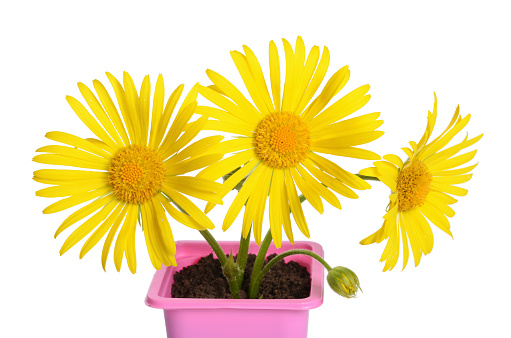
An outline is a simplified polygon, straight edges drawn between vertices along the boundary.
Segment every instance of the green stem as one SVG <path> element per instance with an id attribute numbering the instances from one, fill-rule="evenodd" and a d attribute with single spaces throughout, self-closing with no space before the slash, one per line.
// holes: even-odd
<path id="1" fill-rule="evenodd" d="M 357 174 L 354 175 L 359 176 L 357 177 L 361 178 L 367 181 L 368 180 L 377 181 L 381 181 L 376 177 L 363 175 Z"/>
<path id="2" fill-rule="evenodd" d="M 237 257 L 236 262 L 241 272 L 237 282 L 238 282 L 238 289 L 241 289 L 243 282 L 245 269 L 248 256 L 248 252 L 250 244 L 251 231 L 251 227 L 246 238 L 243 237 L 243 234 L 241 235 L 239 248 Z"/>
<path id="3" fill-rule="evenodd" d="M 222 265 L 223 266 L 224 266 L 227 259 L 227 258 L 224 252 L 216 240 L 213 236 L 209 231 L 209 230 L 206 229 L 198 232 L 202 233 L 201 234 L 206 240 L 217 256 Z M 189 216 L 189 214 L 180 206 L 167 196 L 165 196 L 168 200 L 174 204 L 181 212 Z"/>
<path id="4" fill-rule="evenodd" d="M 250 279 L 249 290 L 249 298 L 256 298 L 259 286 L 255 287 L 256 279 L 260 272 L 263 267 L 267 252 L 272 241 L 271 228 L 265 236 L 261 244 L 257 255 L 254 264 L 252 272 Z M 299 197 L 300 204 L 306 200 L 305 196 L 302 193 Z"/>
<path id="5" fill-rule="evenodd" d="M 255 290 L 256 294 L 250 294 L 250 298 L 255 298 L 257 295 L 257 291 L 261 283 L 265 276 L 272 267 L 280 260 L 291 255 L 296 255 L 298 254 L 310 256 L 320 262 L 328 271 L 332 270 L 329 264 L 321 257 L 317 254 L 308 250 L 300 249 L 293 249 L 280 254 L 275 257 L 270 261 L 268 263 L 260 272 L 256 278 L 253 286 L 253 290 Z"/>
<path id="6" fill-rule="evenodd" d="M 229 258 L 232 264 L 228 267 L 226 267 L 226 263 L 228 262 L 228 258 L 218 243 L 209 231 L 207 229 L 205 230 L 199 231 L 206 240 L 217 256 L 220 262 L 225 276 L 228 282 L 231 293 L 234 298 L 239 298 L 238 278 L 234 277 L 234 271 L 237 271 L 236 267 L 234 263 L 231 249 L 231 255 Z M 225 268 L 230 269 L 230 273 L 226 272 Z"/>
<path id="7" fill-rule="evenodd" d="M 222 249 L 218 243 L 209 231 L 206 229 L 207 230 L 203 230 L 199 231 L 201 234 L 205 239 L 213 250 L 217 256 L 223 268 L 227 260 L 227 257 Z"/>
<path id="8" fill-rule="evenodd" d="M 228 282 L 231 293 L 234 298 L 239 298 L 239 289 L 242 285 L 238 282 L 239 278 L 228 278 L 225 271 L 226 267 L 227 260 L 227 256 L 211 233 L 206 229 L 205 230 L 199 231 L 213 250 L 221 264 L 224 274 Z M 165 196 L 169 201 L 176 205 L 179 210 L 187 215 L 189 214 L 176 203 L 167 196 Z M 233 271 L 236 270 L 236 265 L 232 264 L 231 269 L 231 277 Z M 246 263 L 246 257 L 245 259 L 245 265 Z M 243 277 L 240 278 L 243 280 Z M 231 254 L 232 256 L 232 249 Z M 233 259 L 232 257 L 229 258 Z"/>
<path id="9" fill-rule="evenodd" d="M 255 260 L 250 280 L 249 289 L 249 298 L 256 298 L 257 294 L 258 288 L 254 289 L 257 277 L 262 269 L 267 252 L 272 241 L 272 237 L 271 230 L 269 230 L 261 243 L 258 253 Z"/>

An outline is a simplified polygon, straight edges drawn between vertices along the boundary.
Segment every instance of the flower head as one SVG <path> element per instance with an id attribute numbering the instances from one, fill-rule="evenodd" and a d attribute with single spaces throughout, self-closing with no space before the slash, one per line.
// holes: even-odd
<path id="1" fill-rule="evenodd" d="M 416 267 L 420 262 L 421 256 L 429 254 L 433 246 L 433 235 L 430 226 L 430 222 L 451 236 L 450 225 L 447 217 L 452 217 L 455 213 L 450 206 L 458 201 L 450 195 L 461 196 L 467 195 L 467 190 L 456 185 L 468 182 L 473 175 L 469 173 L 478 164 L 458 168 L 474 158 L 476 150 L 459 155 L 460 151 L 474 144 L 481 139 L 482 134 L 469 140 L 467 136 L 461 143 L 445 148 L 449 143 L 468 123 L 470 119 L 470 114 L 463 118 L 459 114 L 459 106 L 445 131 L 432 141 L 427 143 L 432 134 L 437 115 L 437 101 L 436 94 L 433 113 L 429 112 L 426 131 L 418 143 L 410 142 L 411 148 L 402 148 L 408 157 L 404 163 L 398 156 L 391 154 L 383 156 L 384 161 L 379 161 L 372 163 L 376 166 L 362 170 L 359 174 L 376 177 L 391 189 L 390 202 L 387 212 L 384 216 L 383 226 L 375 233 L 361 241 L 361 244 L 379 243 L 384 240 L 389 239 L 380 260 L 385 262 L 384 271 L 394 269 L 399 256 L 400 239 L 403 244 L 403 269 L 407 266 L 409 254 L 409 241 L 412 251 Z"/>
<path id="2" fill-rule="evenodd" d="M 162 265 L 175 265 L 175 245 L 166 211 L 179 222 L 195 229 L 214 228 L 207 216 L 184 195 L 189 195 L 209 202 L 222 203 L 217 193 L 221 184 L 202 178 L 191 177 L 182 175 L 202 168 L 221 159 L 222 155 L 212 154 L 208 151 L 222 140 L 221 136 L 209 137 L 188 145 L 206 123 L 206 117 L 190 122 L 196 108 L 197 87 L 193 88 L 185 98 L 168 132 L 169 121 L 183 91 L 183 85 L 176 87 L 164 108 L 164 83 L 161 74 L 157 79 L 151 113 L 151 88 L 148 75 L 144 78 L 139 95 L 129 74 L 125 72 L 122 86 L 116 78 L 107 72 L 108 78 L 114 90 L 118 108 L 102 83 L 95 79 L 93 83 L 97 96 L 85 85 L 79 82 L 78 87 L 93 114 L 75 98 L 68 96 L 67 101 L 81 120 L 99 139 L 82 138 L 63 132 L 48 132 L 45 137 L 65 145 L 53 145 L 42 147 L 36 151 L 46 153 L 34 157 L 34 162 L 86 169 L 43 169 L 33 172 L 35 181 L 53 186 L 35 192 L 40 197 L 64 197 L 44 209 L 43 213 L 53 213 L 87 203 L 67 217 L 58 229 L 55 236 L 78 222 L 83 222 L 65 241 L 60 252 L 64 253 L 90 233 L 80 253 L 80 259 L 106 235 L 101 262 L 104 269 L 110 248 L 117 233 L 114 251 L 115 266 L 119 271 L 125 255 L 130 270 L 134 273 L 136 269 L 135 238 L 137 218 L 141 222 L 151 262 L 157 270 Z M 177 203 L 187 214 L 181 212 L 170 203 Z"/>
<path id="3" fill-rule="evenodd" d="M 327 277 L 327 281 L 331 288 L 337 293 L 342 296 L 347 298 L 351 298 L 355 297 L 359 288 L 361 291 L 359 280 L 355 273 L 351 270 L 347 268 L 339 266 L 334 268 L 329 271 Z"/>
<path id="4" fill-rule="evenodd" d="M 325 77 L 330 59 L 329 50 L 325 47 L 320 59 L 320 48 L 315 45 L 307 56 L 303 41 L 299 36 L 294 49 L 288 41 L 283 40 L 285 56 L 285 81 L 281 86 L 281 68 L 278 51 L 274 41 L 270 42 L 269 50 L 270 72 L 270 90 L 268 87 L 258 60 L 250 48 L 243 46 L 244 52 L 232 51 L 231 56 L 241 76 L 252 101 L 244 96 L 234 85 L 221 75 L 211 70 L 206 71 L 214 86 L 200 87 L 199 92 L 219 108 L 199 106 L 197 112 L 211 118 L 206 124 L 206 129 L 229 132 L 238 137 L 224 142 L 218 150 L 233 155 L 205 169 L 197 176 L 214 180 L 232 172 L 223 185 L 223 196 L 237 186 L 240 181 L 247 179 L 226 214 L 223 224 L 224 231 L 230 227 L 244 206 L 243 233 L 246 238 L 252 225 L 256 241 L 260 243 L 263 214 L 269 196 L 269 214 L 272 237 L 278 248 L 282 242 L 282 227 L 292 243 L 293 235 L 289 211 L 291 211 L 298 227 L 305 236 L 309 237 L 309 230 L 299 200 L 299 190 L 318 212 L 323 213 L 323 199 L 340 210 L 342 206 L 333 191 L 348 198 L 358 198 L 353 189 L 369 189 L 370 185 L 319 154 L 325 154 L 372 160 L 381 159 L 376 153 L 356 147 L 381 137 L 383 132 L 375 130 L 384 122 L 377 120 L 379 112 L 346 119 L 369 102 L 369 85 L 361 86 L 331 104 L 335 97 L 348 81 L 350 72 L 346 65 L 332 75 L 319 95 L 313 99 Z M 214 203 L 208 203 L 206 211 L 212 210 Z"/>

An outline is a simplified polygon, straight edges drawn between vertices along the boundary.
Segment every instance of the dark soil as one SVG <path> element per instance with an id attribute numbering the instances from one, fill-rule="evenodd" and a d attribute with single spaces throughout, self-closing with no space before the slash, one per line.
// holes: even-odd
<path id="1" fill-rule="evenodd" d="M 172 286 L 171 293 L 173 298 L 206 298 L 227 299 L 232 298 L 229 289 L 227 281 L 223 274 L 220 262 L 211 255 L 200 258 L 198 263 L 184 268 L 180 271 L 174 274 L 174 282 Z M 309 297 L 310 293 L 311 283 L 310 274 L 304 266 L 292 261 L 286 263 L 281 259 L 266 275 L 261 284 L 258 296 L 264 299 L 299 299 Z M 243 285 L 239 293 L 241 298 L 247 298 L 250 275 L 252 270 L 256 255 L 250 253 L 248 256 Z M 277 255 L 274 254 L 267 257 L 265 264 Z"/>

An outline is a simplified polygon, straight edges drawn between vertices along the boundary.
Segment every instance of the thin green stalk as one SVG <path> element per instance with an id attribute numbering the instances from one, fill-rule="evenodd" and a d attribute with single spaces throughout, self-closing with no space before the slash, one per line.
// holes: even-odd
<path id="1" fill-rule="evenodd" d="M 205 239 L 213 250 L 217 256 L 223 268 L 227 260 L 227 257 L 222 249 L 218 243 L 209 231 L 206 229 L 207 230 L 203 230 L 199 231 L 201 234 Z"/>
<path id="2" fill-rule="evenodd" d="M 237 265 L 240 270 L 240 274 L 238 280 L 238 288 L 241 289 L 243 282 L 245 269 L 248 256 L 248 252 L 250 244 L 251 231 L 251 227 L 246 238 L 243 237 L 243 234 L 241 235 L 239 248 L 237 257 L 236 262 Z"/>
<path id="3" fill-rule="evenodd" d="M 254 288 L 256 281 L 257 277 L 262 269 L 267 252 L 272 241 L 272 237 L 271 230 L 269 230 L 261 243 L 258 253 L 255 260 L 250 280 L 249 289 L 249 298 L 255 298 L 257 295 L 257 288 L 254 293 Z M 255 296 L 251 296 L 255 294 Z"/>
<path id="4" fill-rule="evenodd" d="M 223 272 L 228 282 L 231 293 L 234 298 L 239 298 L 239 292 L 237 272 L 237 268 L 234 262 L 232 255 L 232 249 L 229 260 L 226 255 L 218 243 L 209 231 L 207 229 L 205 230 L 199 231 L 206 240 L 217 256 L 221 264 Z"/>
<path id="5" fill-rule="evenodd" d="M 206 240 L 217 256 L 222 265 L 223 266 L 224 266 L 227 259 L 227 258 L 225 254 L 216 240 L 213 236 L 209 231 L 209 230 L 206 229 L 198 232 L 202 233 L 201 234 Z M 189 215 L 184 209 L 167 196 L 165 195 L 166 198 L 172 203 L 183 213 L 187 215 Z"/>
<path id="6" fill-rule="evenodd" d="M 329 264 L 321 257 L 315 253 L 308 250 L 300 249 L 293 249 L 280 254 L 275 257 L 270 261 L 268 263 L 260 272 L 256 278 L 252 289 L 249 298 L 256 298 L 259 287 L 261 283 L 265 276 L 272 267 L 280 260 L 291 255 L 301 254 L 302 255 L 306 255 L 311 257 L 319 261 L 328 271 L 332 270 Z"/>
<path id="7" fill-rule="evenodd" d="M 256 280 L 258 275 L 263 267 L 267 252 L 272 241 L 271 228 L 265 236 L 261 244 L 255 261 L 250 279 L 249 290 L 249 298 L 254 298 L 257 296 L 258 286 L 256 289 L 255 286 Z M 302 193 L 299 197 L 300 204 L 306 200 L 305 196 Z"/>
<path id="8" fill-rule="evenodd" d="M 210 232 L 206 228 L 205 230 L 199 231 L 213 250 L 221 264 L 223 272 L 228 282 L 233 298 L 239 298 L 239 289 L 241 285 L 238 281 L 239 279 L 238 274 L 234 273 L 238 270 L 234 262 L 231 249 L 231 256 L 230 258 L 232 262 L 231 266 L 227 267 L 226 266 L 228 259 L 226 255 L 216 240 Z M 178 209 L 185 214 L 188 215 L 188 213 L 177 204 L 173 201 L 167 196 L 165 196 L 168 200 L 175 204 Z M 245 259 L 245 265 L 246 263 L 246 257 Z M 243 270 L 244 273 L 244 267 Z"/>

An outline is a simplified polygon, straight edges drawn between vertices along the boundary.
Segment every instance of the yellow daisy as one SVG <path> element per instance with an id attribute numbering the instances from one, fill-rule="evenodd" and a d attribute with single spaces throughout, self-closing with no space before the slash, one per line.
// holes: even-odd
<path id="1" fill-rule="evenodd" d="M 467 190 L 455 185 L 467 182 L 473 175 L 468 173 L 475 168 L 477 164 L 461 168 L 457 168 L 473 159 L 477 150 L 471 151 L 461 155 L 456 155 L 462 150 L 474 144 L 482 138 L 483 134 L 468 140 L 468 134 L 462 142 L 445 149 L 449 142 L 466 126 L 470 119 L 470 114 L 463 118 L 459 114 L 459 105 L 448 126 L 442 134 L 428 144 L 428 141 L 433 131 L 437 115 L 437 99 L 435 94 L 434 113 L 428 112 L 428 121 L 426 130 L 419 143 L 410 142 L 411 148 L 401 148 L 409 158 L 404 162 L 397 156 L 392 154 L 383 156 L 384 161 L 379 161 L 372 163 L 376 166 L 362 170 L 360 174 L 376 177 L 391 189 L 390 202 L 384 218 L 383 226 L 376 232 L 359 243 L 364 244 L 379 243 L 384 240 L 388 240 L 380 261 L 385 261 L 384 271 L 391 270 L 396 266 L 399 255 L 400 237 L 403 243 L 403 270 L 407 265 L 409 253 L 409 241 L 415 261 L 415 266 L 419 265 L 422 254 L 426 255 L 431 252 L 433 245 L 433 236 L 429 221 L 451 236 L 450 225 L 447 217 L 452 217 L 456 213 L 448 206 L 458 201 L 449 195 L 462 196 L 467 195 Z"/>
<path id="2" fill-rule="evenodd" d="M 61 255 L 92 232 L 80 251 L 80 259 L 107 234 L 102 253 L 102 264 L 104 270 L 109 250 L 118 231 L 114 249 L 114 263 L 119 272 L 125 254 L 130 271 L 136 272 L 135 238 L 137 218 L 142 226 L 150 259 L 155 268 L 159 269 L 162 263 L 166 265 L 175 265 L 175 244 L 165 210 L 177 221 L 192 228 L 201 230 L 215 227 L 208 217 L 184 195 L 192 196 L 209 202 L 222 203 L 216 192 L 221 185 L 210 180 L 182 175 L 204 167 L 221 159 L 222 155 L 204 153 L 223 140 L 221 136 L 208 137 L 187 146 L 207 122 L 207 116 L 189 123 L 196 108 L 197 87 L 193 88 L 185 98 L 168 131 L 169 121 L 183 91 L 183 84 L 173 91 L 164 108 L 164 82 L 160 73 L 155 86 L 151 113 L 151 87 L 148 75 L 144 78 L 139 95 L 130 75 L 125 72 L 123 78 L 124 88 L 114 76 L 106 74 L 114 90 L 118 108 L 101 82 L 93 80 L 97 96 L 83 83 L 79 83 L 78 87 L 93 115 L 75 98 L 67 96 L 67 101 L 81 120 L 99 139 L 82 138 L 63 132 L 48 132 L 45 137 L 65 145 L 49 145 L 36 150 L 47 154 L 36 155 L 33 160 L 39 163 L 87 169 L 42 169 L 34 172 L 34 181 L 54 186 L 37 191 L 35 195 L 45 197 L 66 197 L 45 208 L 43 213 L 54 213 L 88 202 L 65 219 L 56 232 L 55 237 L 74 224 L 86 219 L 67 239 L 60 250 Z M 171 200 L 187 213 L 182 213 L 172 205 Z M 183 134 L 183 128 L 188 124 L 187 130 Z"/>
<path id="3" fill-rule="evenodd" d="M 309 238 L 309 231 L 299 200 L 298 189 L 318 212 L 323 213 L 323 199 L 335 207 L 341 209 L 341 204 L 332 190 L 341 195 L 351 198 L 358 197 L 352 189 L 367 189 L 371 186 L 318 153 L 372 160 L 381 158 L 373 152 L 355 147 L 379 138 L 384 132 L 375 130 L 384 122 L 377 120 L 379 112 L 346 119 L 367 103 L 370 97 L 367 93 L 370 85 L 361 86 L 328 106 L 332 100 L 348 81 L 350 72 L 347 66 L 340 69 L 330 78 L 319 95 L 312 100 L 326 74 L 330 59 L 329 50 L 325 47 L 320 59 L 320 48 L 315 45 L 307 56 L 302 38 L 298 36 L 294 50 L 288 41 L 283 40 L 286 64 L 284 85 L 282 91 L 279 55 L 275 43 L 271 40 L 269 48 L 270 80 L 271 88 L 269 92 L 258 60 L 250 48 L 243 46 L 244 54 L 234 50 L 231 55 L 252 100 L 247 99 L 231 82 L 212 70 L 206 72 L 214 85 L 207 87 L 200 86 L 199 93 L 219 108 L 199 106 L 196 112 L 210 117 L 205 128 L 234 134 L 238 137 L 224 142 L 216 151 L 235 153 L 229 157 L 204 169 L 197 177 L 215 180 L 239 168 L 236 172 L 224 182 L 222 196 L 232 189 L 244 178 L 248 177 L 226 214 L 223 224 L 224 231 L 230 227 L 244 205 L 246 205 L 243 219 L 243 236 L 247 236 L 252 224 L 256 241 L 260 244 L 262 223 L 267 198 L 269 195 L 269 211 L 270 227 L 274 242 L 278 248 L 282 240 L 282 227 L 291 243 L 293 239 L 289 210 L 291 211 L 298 227 Z M 208 203 L 206 211 L 212 210 L 214 203 Z"/>

